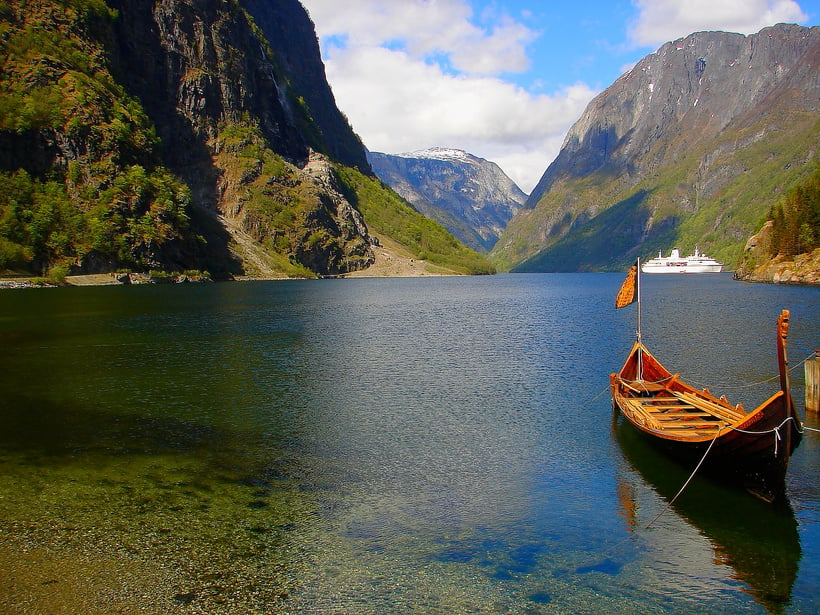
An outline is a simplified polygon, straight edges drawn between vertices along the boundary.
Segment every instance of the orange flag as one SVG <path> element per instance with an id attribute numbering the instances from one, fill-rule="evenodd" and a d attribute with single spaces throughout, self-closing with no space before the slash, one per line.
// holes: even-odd
<path id="1" fill-rule="evenodd" d="M 636 298 L 635 288 L 636 284 L 637 264 L 635 264 L 630 269 L 625 280 L 622 284 L 615 301 L 615 305 L 616 309 L 622 308 L 634 302 Z"/>

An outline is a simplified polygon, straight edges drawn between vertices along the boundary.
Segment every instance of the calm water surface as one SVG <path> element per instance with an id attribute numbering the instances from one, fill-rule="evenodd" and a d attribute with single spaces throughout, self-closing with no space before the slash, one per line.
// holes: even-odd
<path id="1" fill-rule="evenodd" d="M 13 613 L 803 613 L 820 613 L 820 436 L 808 431 L 789 468 L 789 506 L 774 508 L 699 478 L 655 521 L 692 471 L 669 463 L 614 419 L 606 387 L 634 338 L 634 306 L 617 312 L 611 307 L 622 276 L 605 274 L 547 274 L 460 278 L 297 281 L 181 286 L 32 289 L 0 292 L 0 612 Z M 726 275 L 644 277 L 644 339 L 663 362 L 698 383 L 751 407 L 774 391 L 776 371 L 773 325 L 782 307 L 793 310 L 790 343 L 795 397 L 803 414 L 803 361 L 820 345 L 820 289 L 741 284 Z"/>

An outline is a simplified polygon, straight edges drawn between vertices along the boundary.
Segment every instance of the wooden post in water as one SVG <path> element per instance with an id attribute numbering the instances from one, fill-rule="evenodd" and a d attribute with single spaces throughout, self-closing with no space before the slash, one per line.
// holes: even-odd
<path id="1" fill-rule="evenodd" d="M 805 361 L 805 411 L 820 412 L 820 350 L 816 350 L 814 359 Z"/>

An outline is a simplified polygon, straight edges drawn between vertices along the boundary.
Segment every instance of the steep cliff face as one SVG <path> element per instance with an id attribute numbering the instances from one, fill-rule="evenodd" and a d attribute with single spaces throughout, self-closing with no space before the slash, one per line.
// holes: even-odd
<path id="1" fill-rule="evenodd" d="M 255 242 L 228 242 L 242 262 L 249 256 L 241 246 L 269 244 L 278 254 L 319 274 L 337 274 L 367 266 L 374 259 L 366 227 L 356 209 L 331 197 L 305 168 L 312 151 L 324 152 L 342 163 L 366 165 L 363 148 L 337 109 L 326 81 L 312 24 L 299 2 L 287 0 L 269 5 L 261 2 L 223 3 L 204 0 L 189 3 L 170 0 L 148 3 L 135 0 L 110 0 L 119 15 L 115 25 L 118 54 L 113 62 L 127 89 L 139 98 L 159 132 L 166 164 L 191 187 L 195 202 L 218 216 L 232 235 L 248 234 Z M 254 258 L 258 268 L 264 259 Z"/>
<path id="2" fill-rule="evenodd" d="M 732 264 L 773 199 L 809 172 L 818 140 L 820 29 L 781 24 L 749 36 L 718 32 L 700 32 L 667 44 L 645 58 L 592 101 L 567 136 L 561 151 L 530 196 L 527 210 L 513 220 L 492 255 L 501 265 L 540 270 L 570 270 L 621 267 L 637 256 L 669 248 L 673 243 L 685 250 L 697 246 Z"/>
<path id="3" fill-rule="evenodd" d="M 293 161 L 307 158 L 308 144 L 296 125 L 294 112 L 287 98 L 283 76 L 278 76 L 267 56 L 264 43 L 253 30 L 251 22 L 233 3 L 160 1 L 111 0 L 109 4 L 119 12 L 114 25 L 119 54 L 114 61 L 116 73 L 129 91 L 138 97 L 158 129 L 170 165 L 181 170 L 199 162 L 198 158 L 209 159 L 211 154 L 204 145 L 218 137 L 219 122 L 238 122 L 245 116 L 257 120 L 264 135 L 275 143 L 277 153 Z"/>
<path id="4" fill-rule="evenodd" d="M 521 208 L 527 197 L 518 187 L 496 164 L 459 150 L 440 148 L 431 149 L 405 154 L 394 155 L 372 152 L 368 154 L 373 170 L 379 178 L 413 205 L 421 213 L 439 222 L 456 237 L 475 250 L 486 252 L 493 247 L 509 221 Z"/>
<path id="5" fill-rule="evenodd" d="M 335 99 L 328 84 L 314 25 L 298 0 L 242 0 L 241 4 L 251 15 L 269 42 L 274 53 L 275 62 L 287 76 L 290 89 L 305 101 L 317 133 L 328 155 L 344 165 L 357 168 L 366 174 L 370 171 L 364 146 L 336 105 Z"/>
<path id="6" fill-rule="evenodd" d="M 323 152 L 340 163 L 368 170 L 364 148 L 338 109 L 326 79 L 313 24 L 298 0 L 259 1 L 243 0 L 239 5 L 202 0 L 189 3 L 167 0 L 154 3 L 125 0 L 108 1 L 120 14 L 115 24 L 119 51 L 117 62 L 121 79 L 140 99 L 161 130 L 162 141 L 168 145 L 168 160 L 176 167 L 189 165 L 198 152 L 188 146 L 217 138 L 220 122 L 235 122 L 248 117 L 253 118 L 276 153 L 293 162 L 305 162 L 309 148 Z"/>

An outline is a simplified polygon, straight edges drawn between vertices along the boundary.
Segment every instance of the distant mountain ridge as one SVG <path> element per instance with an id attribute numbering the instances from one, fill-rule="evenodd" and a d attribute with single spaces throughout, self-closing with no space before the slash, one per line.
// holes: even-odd
<path id="1" fill-rule="evenodd" d="M 768 209 L 789 187 L 810 174 L 820 138 L 820 28 L 780 24 L 750 36 L 720 32 L 698 32 L 661 46 L 594 99 L 567 135 L 561 150 L 530 196 L 525 208 L 512 220 L 490 256 L 499 268 L 527 271 L 566 271 L 619 269 L 638 257 L 676 246 L 686 251 L 697 245 L 732 268 L 749 237 L 757 231 Z"/>
<path id="2" fill-rule="evenodd" d="M 494 246 L 510 219 L 521 209 L 527 197 L 514 182 L 494 163 L 459 149 L 435 147 L 423 150 L 393 155 L 368 151 L 368 160 L 373 170 L 380 179 L 408 201 L 422 214 L 437 221 L 466 245 L 480 252 L 487 252 Z"/>

